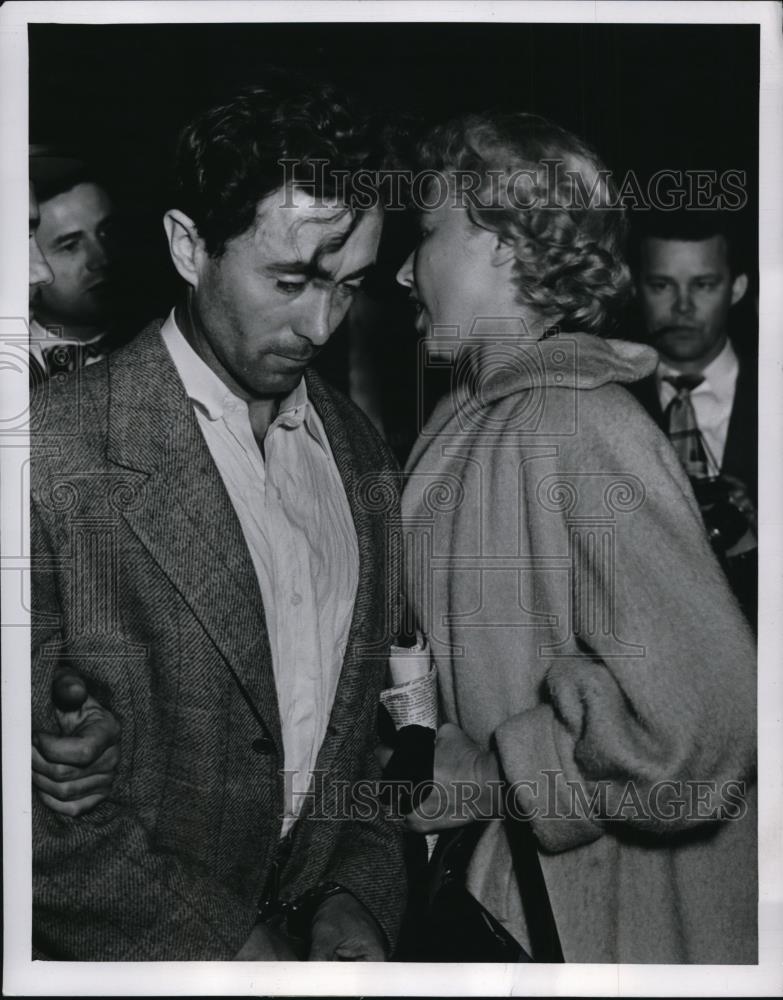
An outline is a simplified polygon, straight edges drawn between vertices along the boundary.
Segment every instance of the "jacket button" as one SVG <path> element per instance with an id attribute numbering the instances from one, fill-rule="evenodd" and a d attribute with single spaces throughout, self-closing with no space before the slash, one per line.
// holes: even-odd
<path id="1" fill-rule="evenodd" d="M 272 740 L 267 737 L 260 737 L 252 741 L 251 746 L 256 753 L 267 755 L 273 753 L 275 748 Z"/>

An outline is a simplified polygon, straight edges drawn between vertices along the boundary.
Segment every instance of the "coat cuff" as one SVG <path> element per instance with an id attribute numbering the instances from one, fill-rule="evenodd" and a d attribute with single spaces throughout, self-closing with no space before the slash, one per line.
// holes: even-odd
<path id="1" fill-rule="evenodd" d="M 550 706 L 542 705 L 507 719 L 495 732 L 495 739 L 507 786 L 505 801 L 507 816 L 529 821 L 541 848 L 552 853 L 564 851 L 590 843 L 600 838 L 604 831 L 596 816 L 590 815 L 591 783 L 567 774 L 555 737 L 557 721 Z"/>

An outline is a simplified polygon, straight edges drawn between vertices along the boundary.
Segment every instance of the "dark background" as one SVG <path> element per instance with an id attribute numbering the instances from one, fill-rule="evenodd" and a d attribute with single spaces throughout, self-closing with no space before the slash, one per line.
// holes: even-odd
<path id="1" fill-rule="evenodd" d="M 460 111 L 499 107 L 539 112 L 587 139 L 619 177 L 633 169 L 642 180 L 659 169 L 746 170 L 748 205 L 741 220 L 754 272 L 757 221 L 759 29 L 753 26 L 461 24 L 134 25 L 86 26 L 30 25 L 30 142 L 61 145 L 103 163 L 129 221 L 138 276 L 136 306 L 152 317 L 168 307 L 176 290 L 160 224 L 172 147 L 179 128 L 195 110 L 235 85 L 254 81 L 268 66 L 296 68 L 316 81 L 329 80 L 358 91 L 375 111 L 414 112 L 432 121 Z M 376 346 L 389 382 L 404 381 L 415 362 L 415 339 L 404 311 L 404 293 L 394 293 L 391 276 L 408 252 L 404 223 L 389 226 L 382 255 L 388 279 L 381 287 L 396 330 L 383 329 Z M 408 387 L 383 399 L 396 449 L 403 455 L 413 429 L 392 426 Z M 335 336 L 333 369 L 339 382 L 341 341 Z"/>

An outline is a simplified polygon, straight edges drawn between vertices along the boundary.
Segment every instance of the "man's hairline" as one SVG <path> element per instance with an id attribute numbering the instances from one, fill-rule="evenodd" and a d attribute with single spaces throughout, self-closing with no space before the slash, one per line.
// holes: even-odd
<path id="1" fill-rule="evenodd" d="M 730 283 L 732 283 L 742 276 L 748 277 L 748 268 L 740 266 L 733 270 L 731 265 L 732 251 L 732 241 L 725 233 L 719 231 L 703 236 L 666 235 L 653 233 L 644 234 L 639 237 L 638 246 L 639 281 L 646 277 L 644 256 L 645 244 L 652 240 L 657 240 L 669 243 L 705 243 L 717 237 L 722 238 L 724 246 L 724 257 Z"/>
<path id="2" fill-rule="evenodd" d="M 92 185 L 100 190 L 114 206 L 114 200 L 106 187 L 102 183 L 97 180 L 87 178 L 85 179 L 80 179 L 68 187 L 58 191 L 45 199 L 37 198 L 39 209 L 44 205 L 57 198 L 63 195 L 71 193 L 77 187 L 84 185 Z"/>

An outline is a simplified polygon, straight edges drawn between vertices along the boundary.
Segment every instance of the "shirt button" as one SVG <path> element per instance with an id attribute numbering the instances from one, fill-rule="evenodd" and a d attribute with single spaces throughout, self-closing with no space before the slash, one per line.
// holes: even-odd
<path id="1" fill-rule="evenodd" d="M 255 738 L 251 744 L 251 748 L 257 753 L 265 755 L 271 754 L 274 750 L 274 743 L 270 738 L 266 737 Z"/>
<path id="2" fill-rule="evenodd" d="M 291 597 L 291 601 L 294 606 L 299 606 L 302 602 L 303 598 L 298 592 L 294 592 Z"/>

